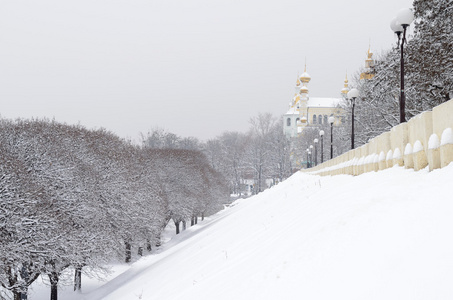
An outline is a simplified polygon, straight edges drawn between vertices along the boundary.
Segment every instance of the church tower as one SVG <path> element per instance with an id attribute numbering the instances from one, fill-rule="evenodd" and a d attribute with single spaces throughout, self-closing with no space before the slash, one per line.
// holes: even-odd
<path id="1" fill-rule="evenodd" d="M 346 72 L 345 82 L 344 80 L 344 86 L 342 90 L 341 89 L 341 94 L 343 98 L 347 98 L 347 95 L 349 91 L 348 83 L 347 74 Z"/>
<path id="2" fill-rule="evenodd" d="M 293 98 L 292 102 L 290 106 L 290 108 L 293 107 L 295 107 L 297 111 L 299 111 L 300 105 L 300 93 L 301 83 L 298 74 L 295 87 L 295 94 Z"/>
<path id="3" fill-rule="evenodd" d="M 360 79 L 367 79 L 367 80 L 371 79 L 375 76 L 374 71 L 374 59 L 372 58 L 373 54 L 372 50 L 371 52 L 371 48 L 369 45 L 369 48 L 367 52 L 367 57 L 365 61 L 365 71 L 360 75 Z"/>
<path id="4" fill-rule="evenodd" d="M 307 73 L 306 69 L 306 65 L 305 63 L 304 73 L 300 76 L 300 80 L 302 83 L 302 85 L 299 92 L 300 96 L 300 120 L 301 126 L 305 126 L 306 125 L 308 120 L 308 116 L 306 115 L 309 96 L 308 83 L 310 82 L 311 78 L 309 74 Z"/>
<path id="5" fill-rule="evenodd" d="M 298 95 L 301 87 L 301 82 L 299 78 L 299 74 L 297 77 L 295 89 L 295 94 Z"/>

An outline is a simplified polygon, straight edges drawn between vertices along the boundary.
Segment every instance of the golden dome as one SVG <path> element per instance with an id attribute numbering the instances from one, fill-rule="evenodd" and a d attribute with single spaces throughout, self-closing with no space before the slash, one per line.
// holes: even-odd
<path id="1" fill-rule="evenodd" d="M 305 85 L 303 85 L 300 90 L 301 95 L 303 93 L 308 93 L 309 90 L 308 89 Z"/>
<path id="2" fill-rule="evenodd" d="M 305 72 L 301 75 L 300 80 L 304 83 L 309 83 L 309 82 L 311 79 L 310 75 L 306 72 Z"/>

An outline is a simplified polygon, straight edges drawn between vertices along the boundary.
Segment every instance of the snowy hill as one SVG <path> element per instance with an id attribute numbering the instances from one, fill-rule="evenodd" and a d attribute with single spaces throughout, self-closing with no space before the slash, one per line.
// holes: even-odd
<path id="1" fill-rule="evenodd" d="M 192 299 L 350 299 L 453 299 L 453 198 L 452 193 L 453 165 L 440 170 L 415 172 L 398 167 L 375 173 L 368 173 L 356 177 L 348 176 L 322 177 L 298 173 L 279 185 L 251 198 L 238 201 L 231 207 L 175 237 L 162 247 L 161 251 L 141 259 L 104 285 L 80 295 L 62 291 L 61 299 L 157 299 L 161 300 Z M 41 294 L 39 286 L 35 286 L 35 298 Z"/>

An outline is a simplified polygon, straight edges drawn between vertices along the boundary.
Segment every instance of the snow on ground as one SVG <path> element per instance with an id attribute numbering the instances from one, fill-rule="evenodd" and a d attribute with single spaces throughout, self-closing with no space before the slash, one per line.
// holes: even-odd
<path id="1" fill-rule="evenodd" d="M 428 173 L 427 169 L 417 172 L 397 167 L 375 173 L 369 173 L 354 177 L 345 175 L 324 177 L 298 173 L 282 183 L 254 197 L 237 201 L 231 207 L 178 235 L 165 244 L 159 252 L 150 255 L 121 270 L 117 268 L 117 276 L 97 288 L 92 285 L 81 294 L 75 294 L 66 289 L 60 293 L 61 299 L 148 299 L 170 300 L 185 299 L 311 299 L 361 299 L 453 299 L 453 199 L 452 195 L 453 165 Z M 42 287 L 36 285 L 33 292 L 41 296 Z"/>

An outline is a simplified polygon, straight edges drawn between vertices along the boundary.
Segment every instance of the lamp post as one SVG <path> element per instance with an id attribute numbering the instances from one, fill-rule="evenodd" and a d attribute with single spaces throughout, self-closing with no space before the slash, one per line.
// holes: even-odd
<path id="1" fill-rule="evenodd" d="M 315 165 L 316 167 L 318 163 L 317 158 L 318 154 L 317 153 L 317 149 L 318 139 L 316 138 L 314 139 L 314 143 L 315 147 L 314 145 L 315 153 Z"/>
<path id="2" fill-rule="evenodd" d="M 313 145 L 310 145 L 309 150 L 310 148 L 310 164 L 312 168 L 313 166 Z"/>
<path id="3" fill-rule="evenodd" d="M 331 133 L 330 150 L 330 157 L 332 160 L 333 156 L 333 124 L 335 120 L 336 119 L 332 116 L 331 115 L 328 119 L 329 124 L 330 122 L 331 128 Z"/>
<path id="4" fill-rule="evenodd" d="M 352 89 L 348 92 L 347 96 L 352 105 L 352 110 L 351 129 L 351 149 L 353 149 L 355 148 L 354 139 L 354 115 L 355 101 L 359 94 L 359 92 L 356 88 Z"/>
<path id="5" fill-rule="evenodd" d="M 400 55 L 401 55 L 400 62 L 400 67 L 401 71 L 400 74 L 401 78 L 400 89 L 400 97 L 399 101 L 400 107 L 400 123 L 406 122 L 405 111 L 405 100 L 404 77 L 404 44 L 406 41 L 406 31 L 409 26 L 412 22 L 414 18 L 414 15 L 411 9 L 407 8 L 399 11 L 396 18 L 391 22 L 390 26 L 393 31 L 397 34 L 398 38 L 398 46 L 400 42 L 401 33 L 402 37 L 400 48 L 401 46 Z"/>
<path id="6" fill-rule="evenodd" d="M 306 149 L 307 155 L 307 161 L 306 159 L 307 163 L 307 170 L 309 167 L 309 149 Z"/>
<path id="7" fill-rule="evenodd" d="M 322 129 L 319 133 L 319 134 L 321 138 L 321 163 L 323 163 L 323 140 L 324 132 Z"/>

